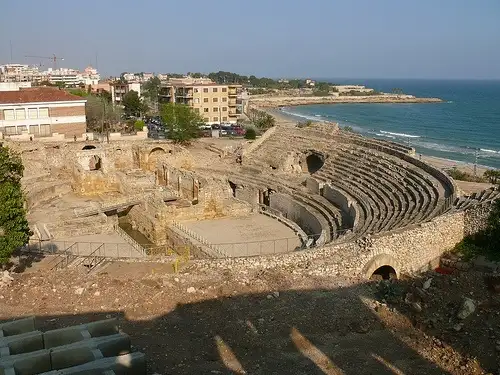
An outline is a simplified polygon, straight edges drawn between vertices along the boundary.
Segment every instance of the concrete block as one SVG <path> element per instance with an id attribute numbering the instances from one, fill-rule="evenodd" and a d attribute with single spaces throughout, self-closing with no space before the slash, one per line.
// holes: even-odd
<path id="1" fill-rule="evenodd" d="M 77 366 L 69 368 L 42 373 L 38 375 L 106 375 L 110 374 L 121 375 L 146 375 L 146 363 L 144 353 L 133 353 L 115 357 L 104 358 Z"/>
<path id="2" fill-rule="evenodd" d="M 17 335 L 0 338 L 0 359 L 6 356 L 36 351 L 44 348 L 44 343 L 43 336 L 42 332 L 38 331 L 29 332 Z"/>
<path id="3" fill-rule="evenodd" d="M 94 338 L 68 345 L 52 349 L 51 352 L 52 365 L 53 369 L 60 369 L 75 366 L 89 362 L 99 358 L 116 356 L 130 353 L 130 339 L 128 335 L 120 333 L 118 334 L 109 336 Z"/>
<path id="4" fill-rule="evenodd" d="M 50 348 L 70 344 L 94 337 L 98 337 L 117 334 L 119 332 L 116 319 L 109 319 L 107 320 L 98 321 L 76 326 L 70 327 L 49 331 L 44 334 L 44 338 L 45 348 Z"/>
<path id="5" fill-rule="evenodd" d="M 35 321 L 34 317 L 27 317 L 29 318 L 20 319 L 0 324 L 0 337 L 10 336 L 17 335 L 35 330 Z"/>
<path id="6" fill-rule="evenodd" d="M 33 375 L 52 370 L 51 363 L 50 352 L 47 350 L 39 350 L 33 352 L 13 355 L 0 359 L 0 375 L 2 375 L 2 370 L 5 375 L 12 373 L 14 375 Z"/>

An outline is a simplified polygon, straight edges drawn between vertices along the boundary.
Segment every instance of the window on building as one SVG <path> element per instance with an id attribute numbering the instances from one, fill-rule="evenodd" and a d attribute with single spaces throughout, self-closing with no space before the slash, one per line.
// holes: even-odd
<path id="1" fill-rule="evenodd" d="M 209 98 L 204 98 L 204 103 L 208 103 L 209 102 Z"/>
<path id="2" fill-rule="evenodd" d="M 218 112 L 218 107 L 213 107 L 213 112 Z"/>
<path id="3" fill-rule="evenodd" d="M 22 125 L 21 126 L 17 126 L 17 134 L 22 134 L 22 132 L 26 132 L 28 130 L 27 127 L 28 126 Z"/>
<path id="4" fill-rule="evenodd" d="M 222 111 L 225 112 L 227 112 L 227 107 L 222 107 Z"/>
<path id="5" fill-rule="evenodd" d="M 15 135 L 17 134 L 16 129 L 16 127 L 14 126 L 6 126 L 4 129 L 5 134 L 8 135 Z"/>
<path id="6" fill-rule="evenodd" d="M 209 108 L 204 108 L 204 112 L 209 112 Z"/>
<path id="7" fill-rule="evenodd" d="M 13 109 L 11 110 L 4 110 L 4 119 L 7 120 L 15 120 L 15 114 Z"/>
<path id="8" fill-rule="evenodd" d="M 200 108 L 194 108 L 194 110 L 197 114 L 198 113 L 200 112 Z"/>
<path id="9" fill-rule="evenodd" d="M 208 93 L 209 91 L 209 89 L 208 88 L 204 88 L 203 91 L 204 93 Z"/>
<path id="10" fill-rule="evenodd" d="M 194 88 L 194 93 L 198 93 L 199 92 L 198 88 Z"/>
<path id="11" fill-rule="evenodd" d="M 213 121 L 216 122 L 218 122 L 219 118 L 217 117 L 213 117 Z"/>
<path id="12" fill-rule="evenodd" d="M 195 104 L 199 104 L 199 98 L 195 98 L 194 101 Z"/>
<path id="13" fill-rule="evenodd" d="M 208 117 L 204 117 L 204 120 L 206 123 L 209 122 L 209 118 Z"/>
<path id="14" fill-rule="evenodd" d="M 41 118 L 45 118 L 49 117 L 49 109 L 47 108 L 39 108 L 39 117 Z"/>
<path id="15" fill-rule="evenodd" d="M 28 115 L 29 119 L 34 119 L 38 118 L 38 112 L 37 108 L 29 108 L 28 111 Z"/>
<path id="16" fill-rule="evenodd" d="M 15 110 L 16 120 L 22 120 L 26 119 L 26 113 L 24 108 L 20 109 L 17 109 Z"/>
<path id="17" fill-rule="evenodd" d="M 216 97 L 214 97 L 213 100 L 213 102 L 218 102 L 218 98 Z"/>
<path id="18" fill-rule="evenodd" d="M 222 100 L 222 102 L 227 102 L 227 97 L 223 97 Z"/>
<path id="19" fill-rule="evenodd" d="M 214 87 L 213 90 L 214 93 L 218 92 L 218 88 Z"/>
<path id="20" fill-rule="evenodd" d="M 227 117 L 223 116 L 225 117 L 222 117 L 223 121 L 227 121 L 228 120 Z"/>
<path id="21" fill-rule="evenodd" d="M 227 88 L 224 87 L 220 90 L 223 92 L 227 92 Z"/>

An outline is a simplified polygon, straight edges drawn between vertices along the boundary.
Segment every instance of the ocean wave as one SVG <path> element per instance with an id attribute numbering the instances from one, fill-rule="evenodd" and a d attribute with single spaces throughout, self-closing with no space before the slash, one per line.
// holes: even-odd
<path id="1" fill-rule="evenodd" d="M 480 151 L 490 153 L 496 154 L 500 154 L 500 151 L 490 150 L 492 149 L 486 149 L 480 148 Z"/>
<path id="2" fill-rule="evenodd" d="M 323 117 L 320 115 L 315 115 L 313 116 L 301 114 L 283 109 L 282 108 L 281 112 L 288 115 L 296 117 L 302 118 L 313 121 L 322 121 L 317 117 Z"/>
<path id="3" fill-rule="evenodd" d="M 411 138 L 420 138 L 420 136 L 416 135 L 411 135 L 403 133 L 399 133 L 391 132 L 380 130 L 380 133 L 385 134 L 387 134 L 398 137 Z"/>
<path id="4" fill-rule="evenodd" d="M 396 137 L 392 135 L 388 134 L 376 133 L 371 133 L 370 131 L 370 134 L 374 134 L 378 136 L 394 139 L 396 139 Z"/>

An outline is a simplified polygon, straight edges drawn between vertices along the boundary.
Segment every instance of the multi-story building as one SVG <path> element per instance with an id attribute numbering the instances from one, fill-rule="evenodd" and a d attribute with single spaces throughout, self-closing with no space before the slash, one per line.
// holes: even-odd
<path id="1" fill-rule="evenodd" d="M 37 66 L 33 66 L 22 64 L 6 64 L 4 65 L 0 65 L 0 82 L 35 82 L 40 80 L 40 72 Z"/>
<path id="2" fill-rule="evenodd" d="M 81 85 L 86 85 L 97 84 L 100 78 L 100 76 L 97 71 L 97 70 L 89 66 L 83 72 L 73 69 L 62 68 L 60 69 L 55 69 L 49 68 L 47 71 L 41 72 L 42 81 L 47 81 L 52 84 L 56 84 L 61 83 L 66 86 L 73 87 Z"/>
<path id="3" fill-rule="evenodd" d="M 28 133 L 34 137 L 50 136 L 54 133 L 63 134 L 67 137 L 80 136 L 86 131 L 86 122 L 85 109 L 86 99 L 71 94 L 66 91 L 51 87 L 38 87 L 34 88 L 22 88 L 17 91 L 0 91 L 0 133 L 7 136 Z"/>
<path id="4" fill-rule="evenodd" d="M 141 93 L 141 84 L 137 82 L 131 83 L 124 82 L 120 81 L 110 82 L 109 85 L 111 91 L 112 103 L 120 105 L 123 101 L 123 97 L 130 91 L 136 91 L 140 97 Z"/>
<path id="5" fill-rule="evenodd" d="M 201 115 L 207 124 L 236 123 L 241 111 L 241 101 L 238 97 L 241 85 L 227 85 L 217 84 L 205 78 L 202 79 L 171 79 L 168 83 L 163 85 L 160 91 L 160 102 L 168 102 L 188 105 Z"/>

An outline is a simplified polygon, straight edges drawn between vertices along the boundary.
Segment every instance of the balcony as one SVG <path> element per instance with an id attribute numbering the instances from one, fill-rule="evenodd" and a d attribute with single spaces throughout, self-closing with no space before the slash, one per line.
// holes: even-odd
<path id="1" fill-rule="evenodd" d="M 236 89 L 229 89 L 228 92 L 228 96 L 237 96 L 237 94 L 238 94 Z"/>
<path id="2" fill-rule="evenodd" d="M 228 102 L 228 106 L 233 107 L 237 105 L 237 100 L 235 99 L 230 99 Z"/>

